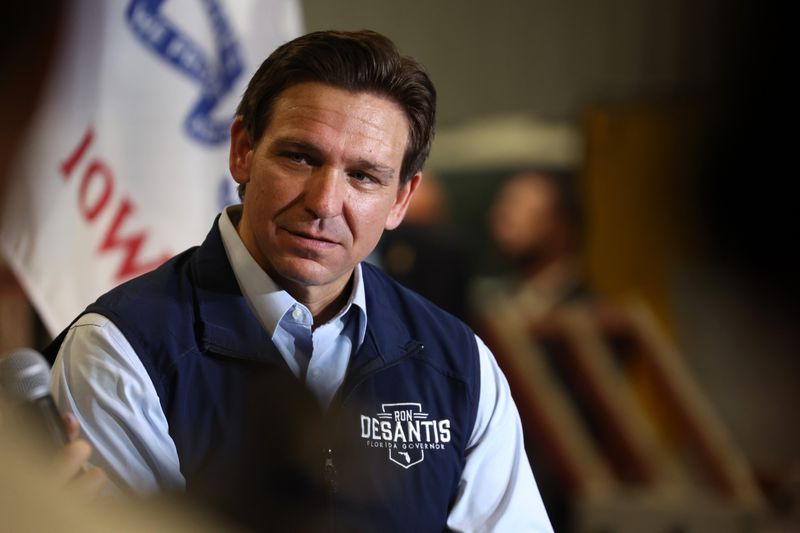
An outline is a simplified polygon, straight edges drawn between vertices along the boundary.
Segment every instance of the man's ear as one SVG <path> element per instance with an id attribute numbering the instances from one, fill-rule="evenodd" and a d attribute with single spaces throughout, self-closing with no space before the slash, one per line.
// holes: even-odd
<path id="1" fill-rule="evenodd" d="M 249 181 L 250 170 L 250 166 L 253 154 L 253 147 L 247 131 L 242 121 L 241 117 L 237 116 L 232 123 L 230 135 L 231 141 L 229 159 L 229 168 L 232 176 L 237 183 L 244 184 Z"/>
<path id="2" fill-rule="evenodd" d="M 390 212 L 385 225 L 385 230 L 391 230 L 396 228 L 402 221 L 410 203 L 412 197 L 422 178 L 422 173 L 418 172 L 399 187 L 394 204 Z"/>

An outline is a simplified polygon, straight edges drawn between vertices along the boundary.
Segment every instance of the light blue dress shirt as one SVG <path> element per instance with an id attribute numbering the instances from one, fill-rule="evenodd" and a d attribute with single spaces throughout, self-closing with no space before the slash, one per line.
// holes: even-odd
<path id="1" fill-rule="evenodd" d="M 94 446 L 93 463 L 105 469 L 113 479 L 142 494 L 183 487 L 185 483 L 174 443 L 169 435 L 168 424 L 155 389 L 143 365 L 122 333 L 108 318 L 97 314 L 85 314 L 70 328 L 53 367 L 52 393 L 60 409 L 75 415 L 85 436 Z M 480 396 L 476 421 L 469 443 L 459 493 L 448 517 L 448 526 L 455 531 L 552 531 L 525 453 L 520 419 L 506 380 L 489 349 L 476 337 L 480 362 Z M 256 263 L 239 238 L 231 218 L 238 215 L 238 207 L 228 207 L 218 221 L 225 249 L 240 287 L 250 307 L 272 339 L 294 375 L 303 381 L 324 407 L 328 405 L 344 379 L 350 357 L 364 341 L 368 314 L 360 265 L 355 268 L 350 298 L 340 312 L 328 322 L 312 329 L 312 315 L 306 307 L 277 286 Z"/>

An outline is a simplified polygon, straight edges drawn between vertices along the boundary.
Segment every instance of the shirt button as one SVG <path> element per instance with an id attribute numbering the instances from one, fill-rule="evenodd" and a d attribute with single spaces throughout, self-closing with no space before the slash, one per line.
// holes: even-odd
<path id="1" fill-rule="evenodd" d="M 318 368 L 314 368 L 311 370 L 311 374 L 314 378 L 318 377 L 319 373 L 319 369 Z"/>
<path id="2" fill-rule="evenodd" d="M 303 314 L 302 310 L 301 309 L 296 307 L 292 312 L 292 317 L 297 321 L 298 321 L 302 318 Z"/>

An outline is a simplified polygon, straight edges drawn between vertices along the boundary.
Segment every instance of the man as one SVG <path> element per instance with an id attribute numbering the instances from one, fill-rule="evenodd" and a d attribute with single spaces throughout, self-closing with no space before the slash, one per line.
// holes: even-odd
<path id="1" fill-rule="evenodd" d="M 568 342 L 554 342 L 569 331 L 564 315 L 577 307 L 583 310 L 596 300 L 584 278 L 581 267 L 581 248 L 583 233 L 583 215 L 579 200 L 572 186 L 572 173 L 536 168 L 516 170 L 502 183 L 489 209 L 488 228 L 494 245 L 510 262 L 515 270 L 508 276 L 484 280 L 476 287 L 474 317 L 474 325 L 489 342 L 501 365 L 509 375 L 512 392 L 534 397 L 533 404 L 547 405 L 550 398 L 546 390 L 553 390 L 571 402 L 581 402 L 581 397 L 571 382 L 562 378 L 569 375 L 564 362 L 569 360 Z M 558 461 L 539 461 L 535 466 L 537 481 L 555 529 L 571 529 L 573 515 L 571 486 Z M 542 425 L 536 416 L 523 417 L 523 428 L 527 439 L 529 457 L 547 457 L 558 444 L 547 434 L 541 432 Z M 535 377 L 548 383 L 547 388 L 532 383 L 520 369 L 535 362 L 555 371 L 553 377 L 538 371 Z M 558 422 L 564 424 L 564 434 L 575 443 L 575 420 L 569 411 L 559 413 Z M 545 333 L 537 333 L 543 324 Z"/>
<path id="2" fill-rule="evenodd" d="M 490 209 L 489 224 L 490 235 L 499 251 L 513 262 L 516 272 L 516 284 L 504 291 L 494 284 L 484 289 L 491 293 L 489 299 L 505 292 L 529 319 L 541 318 L 563 305 L 588 300 L 590 291 L 582 277 L 580 265 L 580 249 L 582 238 L 582 215 L 579 203 L 566 175 L 551 171 L 525 170 L 513 174 L 501 187 Z"/>
<path id="3" fill-rule="evenodd" d="M 236 468 L 259 479 L 245 467 L 264 458 L 242 456 L 242 442 L 252 449 L 253 427 L 265 442 L 287 438 L 280 430 L 271 435 L 270 413 L 291 408 L 260 379 L 265 369 L 287 370 L 313 392 L 342 438 L 331 437 L 319 451 L 318 466 L 328 485 L 330 525 L 361 530 L 551 530 L 524 452 L 519 419 L 505 380 L 487 349 L 466 326 L 361 261 L 375 248 L 383 230 L 397 227 L 421 178 L 421 170 L 430 148 L 435 114 L 435 91 L 423 69 L 411 59 L 400 56 L 391 41 L 373 32 L 314 32 L 281 46 L 262 64 L 246 90 L 231 129 L 230 170 L 239 185 L 244 205 L 227 208 L 217 219 L 204 243 L 173 258 L 165 265 L 102 296 L 55 343 L 54 394 L 62 407 L 76 414 L 98 454 L 97 461 L 119 482 L 141 493 L 206 483 Z M 320 419 L 300 413 L 296 416 L 310 425 Z"/>

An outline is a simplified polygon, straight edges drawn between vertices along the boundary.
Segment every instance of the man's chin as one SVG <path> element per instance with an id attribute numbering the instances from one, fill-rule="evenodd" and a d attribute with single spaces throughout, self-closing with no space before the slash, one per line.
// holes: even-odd
<path id="1" fill-rule="evenodd" d="M 277 265 L 276 271 L 277 277 L 273 275 L 274 281 L 280 285 L 287 289 L 292 286 L 307 288 L 331 286 L 339 284 L 344 285 L 349 278 L 353 271 L 354 267 L 340 271 L 334 271 L 312 260 L 299 258 L 282 265 Z"/>

